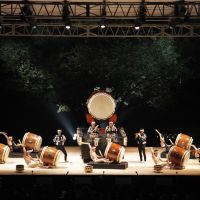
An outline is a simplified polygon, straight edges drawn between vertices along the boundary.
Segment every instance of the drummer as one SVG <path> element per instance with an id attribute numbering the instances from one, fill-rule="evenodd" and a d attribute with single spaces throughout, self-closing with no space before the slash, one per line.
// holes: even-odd
<path id="1" fill-rule="evenodd" d="M 89 136 L 89 139 L 93 141 L 94 139 L 99 137 L 99 131 L 98 124 L 97 126 L 95 121 L 92 121 L 90 127 L 89 127 L 87 132 Z"/>
<path id="2" fill-rule="evenodd" d="M 160 165 L 162 168 L 167 166 L 170 167 L 171 165 L 171 163 L 167 160 L 169 159 L 163 160 L 165 159 L 161 159 L 159 151 L 157 149 L 153 149 L 151 146 L 151 151 L 153 162 L 154 160 L 155 165 Z"/>
<path id="3" fill-rule="evenodd" d="M 116 136 L 117 132 L 117 128 L 116 127 L 112 121 L 110 121 L 108 126 L 106 126 L 105 132 L 107 135 L 107 137 L 109 140 L 110 138 L 112 142 L 115 141 Z"/>
<path id="4" fill-rule="evenodd" d="M 1 135 L 2 133 L 5 137 L 7 141 L 7 145 L 9 146 L 11 153 L 12 151 L 15 152 L 22 152 L 23 146 L 24 146 L 21 142 L 16 144 L 13 139 L 13 136 L 8 136 L 6 132 L 0 132 Z"/>

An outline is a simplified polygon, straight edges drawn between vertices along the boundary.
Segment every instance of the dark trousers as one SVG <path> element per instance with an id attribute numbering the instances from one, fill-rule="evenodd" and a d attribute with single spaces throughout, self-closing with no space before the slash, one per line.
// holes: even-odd
<path id="1" fill-rule="evenodd" d="M 62 151 L 64 154 L 64 158 L 66 162 L 67 160 L 67 152 L 64 146 L 62 145 L 57 145 L 56 147 L 57 149 Z"/>
<path id="2" fill-rule="evenodd" d="M 143 160 L 142 156 L 143 154 L 144 160 L 145 162 L 146 160 L 146 154 L 145 149 L 145 145 L 141 144 L 140 145 L 139 143 L 138 148 L 140 159 L 141 162 Z"/>

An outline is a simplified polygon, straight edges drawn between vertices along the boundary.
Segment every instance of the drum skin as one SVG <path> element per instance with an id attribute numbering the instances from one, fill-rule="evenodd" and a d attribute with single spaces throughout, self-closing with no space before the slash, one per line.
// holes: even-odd
<path id="1" fill-rule="evenodd" d="M 93 94 L 92 94 L 88 100 L 87 103 L 88 111 L 92 116 L 93 117 L 98 120 L 105 120 L 109 118 L 114 114 L 116 106 L 116 103 L 113 97 L 109 94 L 105 92 L 97 92 Z"/>
<path id="2" fill-rule="evenodd" d="M 184 148 L 186 150 L 190 150 L 193 140 L 193 138 L 185 134 L 180 133 L 180 135 L 179 133 L 176 139 L 175 144 L 175 145 L 179 147 Z"/>
<path id="3" fill-rule="evenodd" d="M 5 144 L 0 143 L 0 163 L 5 163 L 6 162 L 10 152 L 10 149 L 8 145 L 3 145 Z"/>
<path id="4" fill-rule="evenodd" d="M 110 142 L 109 144 L 108 142 L 107 148 L 106 146 L 105 152 L 104 154 L 107 159 L 114 161 L 118 163 L 120 163 L 122 160 L 125 152 L 125 148 L 122 146 L 121 146 L 118 144 Z"/>
<path id="5" fill-rule="evenodd" d="M 56 147 L 51 147 L 45 146 L 47 147 L 43 147 L 40 157 L 41 162 L 42 161 L 44 165 L 55 166 L 57 165 L 58 159 L 59 159 L 61 155 L 61 151 L 55 148 Z"/>
<path id="6" fill-rule="evenodd" d="M 40 149 L 42 142 L 42 137 L 38 135 L 33 133 L 28 132 L 26 133 L 25 134 L 23 138 L 22 143 L 23 144 L 25 145 L 27 150 L 29 150 L 33 149 L 33 151 L 38 152 Z"/>
<path id="7" fill-rule="evenodd" d="M 168 156 L 168 157 L 169 162 L 173 163 L 171 164 L 176 166 L 179 167 L 184 167 L 190 156 L 190 151 L 189 151 L 177 146 L 172 146 L 169 151 Z"/>

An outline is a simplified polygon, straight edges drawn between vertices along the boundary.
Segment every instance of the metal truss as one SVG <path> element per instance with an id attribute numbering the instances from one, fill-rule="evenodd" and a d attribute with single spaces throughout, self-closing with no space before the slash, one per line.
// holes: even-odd
<path id="1" fill-rule="evenodd" d="M 1 14 L 0 19 L 0 36 L 46 36 L 79 37 L 200 37 L 200 0 L 196 1 L 179 1 L 147 2 L 143 1 L 133 2 L 106 2 L 105 0 L 102 2 L 91 2 L 55 1 L 8 1 L 0 1 L 0 10 Z M 135 30 L 136 20 L 141 20 L 141 26 L 139 30 Z M 65 29 L 65 23 L 66 19 L 70 20 L 71 29 Z M 28 14 L 22 16 L 22 12 L 24 7 L 28 8 Z M 106 27 L 103 29 L 99 27 L 103 19 L 106 23 Z M 37 28 L 32 28 L 32 23 L 37 24 Z M 65 9 L 67 5 L 67 10 Z"/>

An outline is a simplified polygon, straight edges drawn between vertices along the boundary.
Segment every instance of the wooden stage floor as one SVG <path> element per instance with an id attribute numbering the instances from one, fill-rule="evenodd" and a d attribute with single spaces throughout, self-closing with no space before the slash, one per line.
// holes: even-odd
<path id="1" fill-rule="evenodd" d="M 169 175 L 169 176 L 173 175 L 200 176 L 200 162 L 196 159 L 189 159 L 184 169 L 179 170 L 171 169 L 163 169 L 161 173 L 154 172 L 154 163 L 151 157 L 150 148 L 147 147 L 147 162 L 140 162 L 138 152 L 136 147 L 126 147 L 126 151 L 124 155 L 124 161 L 128 162 L 128 168 L 124 169 L 93 169 L 93 173 L 85 173 L 84 168 L 86 165 L 81 158 L 81 154 L 80 147 L 76 146 L 77 147 L 66 147 L 68 155 L 68 162 L 63 162 L 63 157 L 61 157 L 58 163 L 56 168 L 47 169 L 41 168 L 28 168 L 25 163 L 23 158 L 14 158 L 8 157 L 6 164 L 0 164 L 0 175 L 84 175 L 111 175 L 118 176 L 125 175 L 132 176 L 143 175 L 156 176 L 165 175 Z M 25 169 L 23 173 L 16 173 L 16 165 L 23 164 Z"/>

